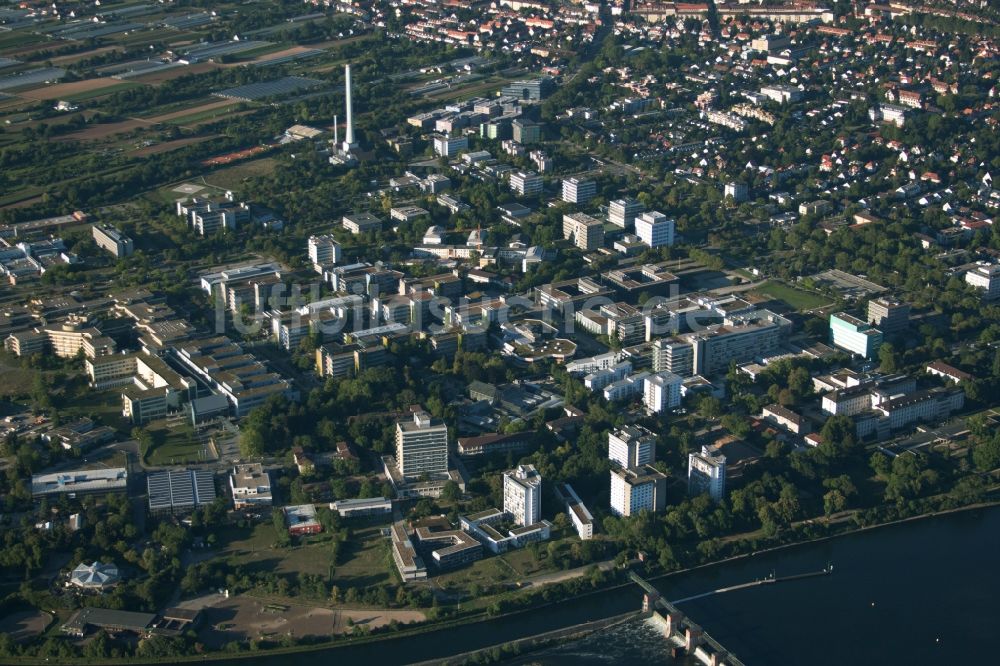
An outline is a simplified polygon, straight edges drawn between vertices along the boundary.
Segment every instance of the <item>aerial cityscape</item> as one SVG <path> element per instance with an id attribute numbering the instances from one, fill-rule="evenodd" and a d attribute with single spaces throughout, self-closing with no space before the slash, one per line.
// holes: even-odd
<path id="1" fill-rule="evenodd" d="M 0 664 L 290 663 L 311 657 L 343 664 L 941 664 L 988 661 L 999 648 L 995 564 L 1000 530 L 1000 226 L 1000 3 L 993 0 L 848 1 L 440 0 L 0 0 Z"/>

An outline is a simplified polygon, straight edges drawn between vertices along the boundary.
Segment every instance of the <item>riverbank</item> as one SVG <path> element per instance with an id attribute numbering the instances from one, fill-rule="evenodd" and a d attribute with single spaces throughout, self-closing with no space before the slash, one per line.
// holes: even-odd
<path id="1" fill-rule="evenodd" d="M 335 641 L 234 653 L 210 653 L 177 658 L 129 660 L 129 664 L 153 664 L 198 661 L 237 664 L 252 658 L 261 666 L 286 663 L 293 655 L 322 652 L 330 656 L 341 655 L 347 663 L 358 663 L 378 656 L 382 649 L 399 651 L 401 645 L 418 640 L 427 644 L 427 651 L 440 651 L 443 646 L 456 645 L 455 654 L 477 653 L 484 648 L 465 649 L 457 643 L 476 644 L 471 637 L 480 636 L 480 645 L 496 646 L 497 635 L 511 635 L 505 642 L 535 639 L 549 633 L 570 630 L 584 624 L 606 620 L 600 615 L 617 616 L 638 608 L 640 591 L 633 583 L 615 581 L 608 585 L 491 616 L 482 611 L 378 634 L 347 638 Z M 1000 501 L 990 501 L 922 514 L 865 526 L 846 527 L 836 533 L 778 545 L 648 577 L 651 582 L 662 581 L 725 565 L 751 561 L 777 552 L 802 548 L 844 537 L 938 517 L 1000 506 Z M 427 659 L 415 655 L 411 658 L 385 664 L 456 658 L 437 656 Z M 73 663 L 120 664 L 122 660 L 79 660 Z M 14 659 L 18 663 L 45 663 L 39 659 Z M 617 605 L 603 602 L 614 597 Z M 633 587 L 636 595 L 623 594 Z M 540 595 L 547 588 L 541 587 L 534 593 Z"/>
<path id="2" fill-rule="evenodd" d="M 559 643 L 580 639 L 600 630 L 605 630 L 641 616 L 641 611 L 635 611 L 608 618 L 602 619 L 544 633 L 510 642 L 500 643 L 449 657 L 418 662 L 411 666 L 457 666 L 467 663 L 473 659 L 485 657 L 495 660 L 505 657 L 518 656 L 545 649 Z"/>

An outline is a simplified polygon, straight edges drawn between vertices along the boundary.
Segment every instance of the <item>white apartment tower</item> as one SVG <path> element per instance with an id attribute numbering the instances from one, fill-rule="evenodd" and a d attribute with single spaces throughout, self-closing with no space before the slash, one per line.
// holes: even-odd
<path id="1" fill-rule="evenodd" d="M 652 414 L 659 413 L 678 407 L 681 402 L 681 389 L 682 379 L 678 375 L 668 372 L 659 372 L 644 378 L 644 403 L 647 413 Z"/>
<path id="2" fill-rule="evenodd" d="M 688 487 L 688 493 L 694 495 L 707 493 L 716 501 L 720 501 L 724 498 L 726 481 L 726 459 L 724 455 L 712 453 L 704 447 L 700 453 L 693 452 L 689 454 Z"/>
<path id="3" fill-rule="evenodd" d="M 504 473 L 504 511 L 511 516 L 518 525 L 525 526 L 536 524 L 541 521 L 540 512 L 542 478 L 533 465 L 520 465 L 516 468 Z"/>
<path id="4" fill-rule="evenodd" d="M 609 450 L 609 459 L 623 468 L 637 468 L 643 465 L 648 465 L 655 461 L 656 435 L 641 426 L 629 425 L 612 431 L 608 434 Z"/>
<path id="5" fill-rule="evenodd" d="M 396 460 L 399 471 L 405 477 L 418 477 L 424 474 L 433 474 L 448 473 L 448 429 L 442 420 L 434 418 L 423 409 L 413 412 L 412 421 L 402 421 L 396 423 Z"/>

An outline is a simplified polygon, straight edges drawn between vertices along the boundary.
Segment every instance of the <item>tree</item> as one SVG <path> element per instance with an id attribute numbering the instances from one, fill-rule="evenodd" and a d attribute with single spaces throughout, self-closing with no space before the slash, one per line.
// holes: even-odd
<path id="1" fill-rule="evenodd" d="M 455 481 L 449 480 L 442 489 L 441 494 L 441 499 L 450 502 L 456 501 L 460 498 L 461 494 L 460 488 Z"/>
<path id="2" fill-rule="evenodd" d="M 990 471 L 1000 466 L 1000 434 L 993 437 L 981 441 L 973 448 L 972 455 L 973 461 L 977 468 L 982 471 Z"/>
<path id="3" fill-rule="evenodd" d="M 899 371 L 899 362 L 898 355 L 894 347 L 891 343 L 885 342 L 880 346 L 879 351 L 880 369 L 886 373 L 894 373 Z"/>

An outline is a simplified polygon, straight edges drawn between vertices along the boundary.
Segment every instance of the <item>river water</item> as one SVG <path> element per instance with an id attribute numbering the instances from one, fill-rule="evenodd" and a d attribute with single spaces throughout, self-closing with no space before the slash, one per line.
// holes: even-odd
<path id="1" fill-rule="evenodd" d="M 683 603 L 680 608 L 748 666 L 807 664 L 811 666 L 834 665 L 1000 663 L 1000 575 L 996 566 L 1000 550 L 1000 508 L 947 515 L 874 530 L 816 544 L 800 546 L 655 581 L 662 594 L 673 600 L 764 577 L 774 571 L 778 577 L 817 570 L 833 562 L 833 575 L 749 588 Z M 662 654 L 663 641 L 639 619 L 604 633 L 516 660 L 543 665 L 629 663 L 670 663 Z"/>
<path id="2" fill-rule="evenodd" d="M 756 587 L 703 598 L 681 604 L 680 608 L 747 665 L 821 665 L 1000 663 L 1000 581 L 996 568 L 1000 547 L 1000 508 L 957 513 L 859 533 L 838 539 L 780 550 L 653 581 L 667 599 L 676 600 L 775 574 L 779 577 L 823 569 L 830 561 L 835 565 L 832 575 Z M 257 666 L 308 660 L 388 666 L 447 656 L 638 609 L 642 593 L 635 585 L 487 622 L 368 644 L 321 650 L 309 654 L 255 658 L 250 661 Z M 581 639 L 507 662 L 551 666 L 599 664 L 668 664 L 663 638 L 645 622 L 637 619 Z"/>

